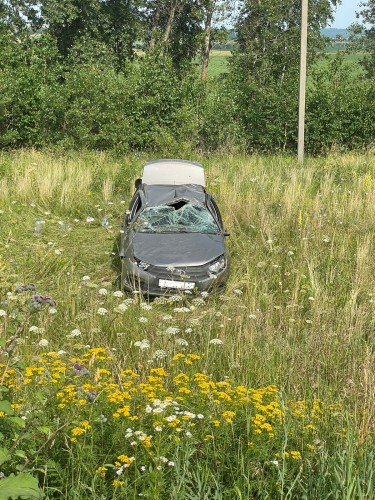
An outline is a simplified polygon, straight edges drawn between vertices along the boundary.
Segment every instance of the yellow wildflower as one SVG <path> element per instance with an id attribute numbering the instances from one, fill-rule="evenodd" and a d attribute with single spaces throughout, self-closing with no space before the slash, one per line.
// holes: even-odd
<path id="1" fill-rule="evenodd" d="M 106 473 L 107 469 L 106 467 L 102 466 L 101 466 L 96 469 L 96 473 L 100 476 L 98 477 L 105 478 Z"/>

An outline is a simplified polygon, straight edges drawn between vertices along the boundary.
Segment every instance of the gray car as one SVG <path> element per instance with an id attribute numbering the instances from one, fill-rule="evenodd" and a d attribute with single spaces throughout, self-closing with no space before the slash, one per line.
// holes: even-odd
<path id="1" fill-rule="evenodd" d="M 149 295 L 169 295 L 177 292 L 188 293 L 196 293 L 222 287 L 229 274 L 230 260 L 225 241 L 226 234 L 218 207 L 212 196 L 205 189 L 205 177 L 202 165 L 187 160 L 165 159 L 146 162 L 142 177 L 136 181 L 136 191 L 130 203 L 121 234 L 120 253 L 122 267 L 121 280 L 121 288 L 132 291 L 137 290 Z"/>

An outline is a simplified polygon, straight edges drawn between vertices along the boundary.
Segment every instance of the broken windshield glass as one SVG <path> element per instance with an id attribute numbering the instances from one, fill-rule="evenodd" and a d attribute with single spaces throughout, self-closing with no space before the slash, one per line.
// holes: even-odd
<path id="1" fill-rule="evenodd" d="M 189 204 L 191 203 L 176 203 L 174 207 L 166 205 L 146 208 L 139 216 L 134 225 L 134 231 L 144 233 L 160 233 L 181 232 L 211 234 L 219 234 L 219 228 L 210 212 L 205 207 Z"/>

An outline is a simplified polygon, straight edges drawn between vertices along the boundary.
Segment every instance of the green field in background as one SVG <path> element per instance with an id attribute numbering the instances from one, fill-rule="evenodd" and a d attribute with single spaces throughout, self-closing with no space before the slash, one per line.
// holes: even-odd
<path id="1" fill-rule="evenodd" d="M 231 56 L 231 51 L 226 51 L 214 50 L 211 52 L 208 71 L 209 77 L 215 77 L 229 70 L 229 60 Z M 352 71 L 358 75 L 362 73 L 363 71 L 359 64 L 360 61 L 363 56 L 364 55 L 360 53 L 348 54 L 344 53 L 344 59 L 345 63 L 352 66 Z M 320 59 L 317 63 L 318 66 L 327 66 L 329 62 L 333 60 L 336 56 L 338 52 L 328 52 L 325 54 L 325 58 Z"/>

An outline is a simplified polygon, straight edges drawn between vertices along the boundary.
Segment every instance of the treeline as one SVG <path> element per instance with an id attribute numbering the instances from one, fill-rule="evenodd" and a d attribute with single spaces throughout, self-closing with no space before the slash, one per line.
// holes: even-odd
<path id="1" fill-rule="evenodd" d="M 255 2 L 251 0 L 242 1 L 240 11 L 235 11 L 236 2 L 225 0 L 64 0 L 27 1 L 19 0 L 0 0 L 0 144 L 2 148 L 55 146 L 65 148 L 111 149 L 120 153 L 139 150 L 156 151 L 171 155 L 183 155 L 196 150 L 205 151 L 224 149 L 247 151 L 295 151 L 297 138 L 300 19 L 300 5 L 292 0 Z M 331 19 L 336 0 L 317 0 L 310 2 L 309 25 L 309 83 L 307 92 L 306 145 L 310 154 L 321 154 L 334 147 L 347 149 L 372 147 L 375 136 L 375 83 L 372 77 L 375 64 L 373 35 L 375 0 L 368 1 L 364 12 L 366 25 L 354 27 L 352 38 L 365 54 L 360 78 L 344 61 L 342 54 L 332 61 L 323 65 L 314 64 L 326 42 L 320 31 Z M 208 56 L 213 44 L 226 42 L 229 38 L 225 26 L 235 21 L 237 41 L 228 72 L 215 79 L 206 79 Z"/>

